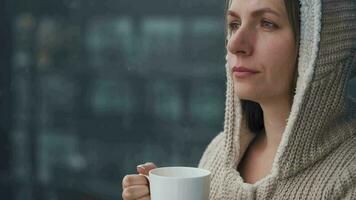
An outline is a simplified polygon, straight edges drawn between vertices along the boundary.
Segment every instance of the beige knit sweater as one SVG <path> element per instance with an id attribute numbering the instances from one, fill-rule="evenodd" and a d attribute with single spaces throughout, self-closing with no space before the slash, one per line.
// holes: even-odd
<path id="1" fill-rule="evenodd" d="M 227 78 L 227 87 L 224 131 L 215 137 L 205 151 L 198 166 L 212 171 L 210 200 L 217 200 L 284 199 L 288 200 L 293 199 L 356 199 L 356 100 L 352 100 L 347 93 L 347 83 L 351 78 L 356 76 L 356 0 L 300 0 L 301 8 L 301 36 L 298 66 L 298 79 L 292 107 L 282 139 L 277 151 L 270 174 L 255 184 L 244 183 L 236 168 L 249 144 L 253 139 L 254 135 L 245 127 L 241 113 L 240 101 L 234 94 L 229 69 L 226 64 Z"/>

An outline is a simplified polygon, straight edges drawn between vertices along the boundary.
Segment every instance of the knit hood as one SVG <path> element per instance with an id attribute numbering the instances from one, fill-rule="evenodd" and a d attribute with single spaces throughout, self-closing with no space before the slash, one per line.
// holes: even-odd
<path id="1" fill-rule="evenodd" d="M 231 181 L 239 184 L 246 189 L 253 189 L 270 180 L 287 178 L 312 165 L 329 154 L 345 141 L 356 135 L 356 103 L 347 92 L 347 85 L 349 80 L 356 76 L 356 2 L 352 0 L 300 0 L 300 6 L 301 25 L 298 64 L 298 75 L 293 103 L 282 138 L 273 162 L 271 174 L 254 184 L 245 184 L 236 168 L 249 144 L 256 134 L 250 132 L 244 123 L 245 119 L 241 112 L 241 103 L 234 93 L 230 68 L 226 63 L 227 85 L 224 130 L 220 135 L 224 150 L 220 151 L 219 155 L 224 173 L 216 171 L 213 176 L 219 176 L 231 183 L 220 186 L 227 192 L 236 190 L 236 184 L 232 184 Z M 204 166 L 204 158 L 200 161 L 200 166 Z"/>

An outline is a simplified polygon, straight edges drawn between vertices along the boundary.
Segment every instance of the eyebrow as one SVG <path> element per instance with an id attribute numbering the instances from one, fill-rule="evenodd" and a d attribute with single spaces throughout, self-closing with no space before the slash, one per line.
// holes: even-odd
<path id="1" fill-rule="evenodd" d="M 279 17 L 282 16 L 279 13 L 270 8 L 266 7 L 267 8 L 263 8 L 253 11 L 251 15 L 253 16 L 262 15 L 264 13 L 270 13 L 275 15 Z M 227 15 L 228 16 L 239 17 L 239 15 L 235 12 L 231 10 L 228 10 Z"/>

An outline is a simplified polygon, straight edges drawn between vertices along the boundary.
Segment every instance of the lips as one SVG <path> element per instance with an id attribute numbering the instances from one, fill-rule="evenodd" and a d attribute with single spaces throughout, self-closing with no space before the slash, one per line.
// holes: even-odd
<path id="1" fill-rule="evenodd" d="M 241 66 L 237 67 L 239 66 L 234 66 L 232 69 L 233 72 L 243 72 L 254 73 L 258 73 L 258 71 L 254 70 Z"/>
<path id="2" fill-rule="evenodd" d="M 232 68 L 232 72 L 235 77 L 239 79 L 247 78 L 252 76 L 260 72 L 257 71 L 252 69 L 251 69 L 241 66 L 237 67 L 239 66 L 235 66 Z"/>

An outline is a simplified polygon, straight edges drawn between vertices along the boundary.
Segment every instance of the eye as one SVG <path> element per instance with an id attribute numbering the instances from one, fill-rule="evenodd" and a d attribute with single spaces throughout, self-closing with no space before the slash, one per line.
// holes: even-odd
<path id="1" fill-rule="evenodd" d="M 237 21 L 229 23 L 229 31 L 236 31 L 241 25 L 241 23 Z"/>
<path id="2" fill-rule="evenodd" d="M 262 20 L 261 24 L 262 26 L 263 27 L 270 30 L 274 30 L 274 29 L 278 28 L 278 26 L 272 22 L 271 22 L 267 20 Z"/>

